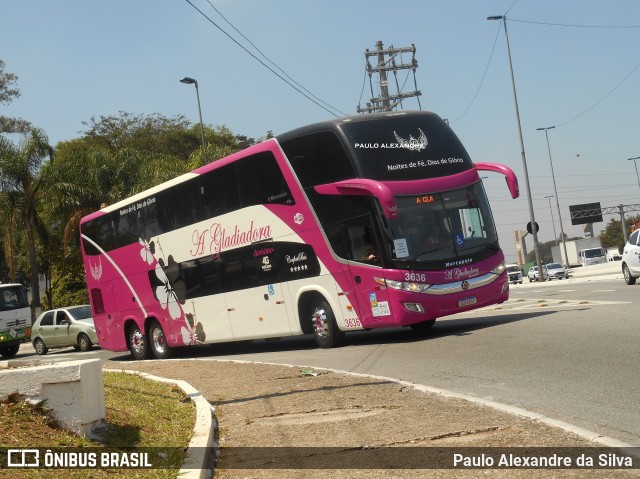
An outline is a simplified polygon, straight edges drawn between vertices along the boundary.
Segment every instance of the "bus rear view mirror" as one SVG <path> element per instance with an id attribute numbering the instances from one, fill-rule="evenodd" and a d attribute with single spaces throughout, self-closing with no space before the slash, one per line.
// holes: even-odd
<path id="1" fill-rule="evenodd" d="M 519 187 L 517 178 L 514 172 L 509 168 L 503 165 L 492 163 L 475 163 L 476 169 L 482 171 L 491 171 L 500 173 L 504 175 L 511 195 L 513 199 L 519 197 Z"/>

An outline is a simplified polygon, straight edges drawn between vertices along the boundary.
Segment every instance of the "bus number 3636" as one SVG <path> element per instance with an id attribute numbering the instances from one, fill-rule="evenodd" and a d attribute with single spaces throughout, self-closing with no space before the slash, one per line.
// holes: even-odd
<path id="1" fill-rule="evenodd" d="M 426 280 L 426 276 L 427 275 L 418 273 L 412 272 L 405 272 L 404 277 L 405 280 L 408 281 L 421 282 L 425 282 Z"/>

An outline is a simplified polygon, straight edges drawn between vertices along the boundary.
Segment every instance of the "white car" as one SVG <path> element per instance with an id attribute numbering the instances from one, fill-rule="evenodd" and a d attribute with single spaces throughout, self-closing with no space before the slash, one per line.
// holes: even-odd
<path id="1" fill-rule="evenodd" d="M 538 270 L 537 266 L 533 266 L 529 269 L 528 274 L 529 283 L 530 282 L 535 281 L 539 281 L 539 277 Z"/>
<path id="2" fill-rule="evenodd" d="M 632 233 L 624 247 L 622 258 L 622 271 L 626 282 L 629 286 L 635 284 L 637 278 L 640 277 L 640 228 Z"/>
<path id="3" fill-rule="evenodd" d="M 543 268 L 545 272 L 545 276 L 549 279 L 547 280 L 557 279 L 561 280 L 568 277 L 567 272 L 563 266 L 557 263 L 549 263 L 545 265 L 544 264 Z"/>
<path id="4" fill-rule="evenodd" d="M 509 283 L 514 284 L 518 283 L 521 284 L 523 283 L 523 277 L 522 272 L 519 265 L 515 264 L 507 264 L 506 267 L 509 280 Z"/>

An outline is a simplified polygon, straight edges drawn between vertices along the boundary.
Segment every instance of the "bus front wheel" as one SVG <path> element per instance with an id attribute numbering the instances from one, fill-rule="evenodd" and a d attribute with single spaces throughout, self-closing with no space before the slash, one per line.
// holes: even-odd
<path id="1" fill-rule="evenodd" d="M 335 347 L 341 344 L 344 338 L 344 332 L 338 328 L 333 312 L 329 304 L 325 301 L 320 301 L 313 310 L 312 317 L 313 331 L 316 342 L 320 348 L 330 348 Z"/>
<path id="2" fill-rule="evenodd" d="M 160 324 L 156 321 L 153 321 L 149 329 L 150 346 L 153 354 L 157 359 L 167 359 L 170 355 L 170 347 L 168 346 L 166 336 Z"/>
<path id="3" fill-rule="evenodd" d="M 149 348 L 147 339 L 142 333 L 140 329 L 136 324 L 130 328 L 129 333 L 129 344 L 130 350 L 132 357 L 136 360 L 142 360 L 146 359 L 149 355 Z"/>

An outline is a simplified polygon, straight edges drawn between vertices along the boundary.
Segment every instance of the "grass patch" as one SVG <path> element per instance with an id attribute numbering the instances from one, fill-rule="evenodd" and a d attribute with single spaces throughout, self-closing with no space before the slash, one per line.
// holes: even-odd
<path id="1" fill-rule="evenodd" d="M 59 427 L 46 405 L 31 405 L 14 396 L 8 402 L 0 403 L 0 423 L 2 427 L 2 447 L 39 448 L 56 448 L 67 447 L 102 448 L 106 451 L 113 448 L 150 447 L 172 448 L 163 457 L 166 469 L 12 469 L 10 477 L 15 479 L 50 478 L 126 478 L 175 478 L 183 462 L 186 449 L 191 437 L 195 421 L 195 406 L 183 392 L 175 386 L 146 379 L 140 376 L 113 372 L 103 372 L 106 414 L 103 426 L 97 431 L 99 439 L 88 439 L 77 436 Z"/>

